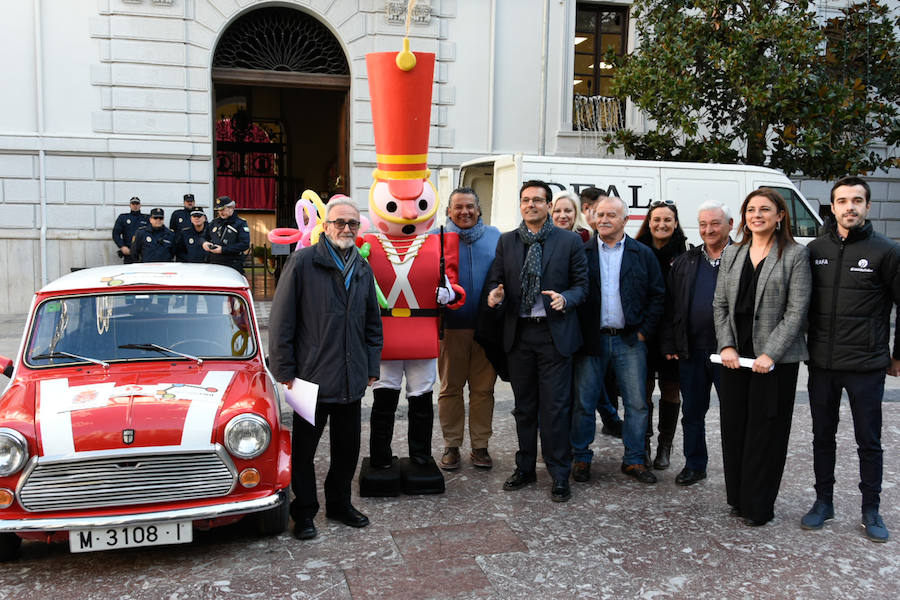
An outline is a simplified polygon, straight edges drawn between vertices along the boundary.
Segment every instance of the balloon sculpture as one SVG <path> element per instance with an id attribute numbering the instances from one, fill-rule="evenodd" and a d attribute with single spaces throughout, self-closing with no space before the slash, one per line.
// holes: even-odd
<path id="1" fill-rule="evenodd" d="M 437 209 L 437 194 L 426 165 L 435 54 L 410 52 L 408 39 L 404 39 L 404 51 L 367 54 L 366 58 L 375 138 L 377 168 L 369 194 L 369 211 L 374 231 L 363 238 L 371 246 L 368 258 L 379 287 L 387 293 L 382 308 L 384 343 L 379 380 L 374 384 L 369 457 L 363 460 L 359 478 L 361 496 L 392 496 L 403 492 L 409 494 L 443 493 L 444 479 L 431 454 L 433 415 L 432 390 L 436 380 L 436 358 L 439 352 L 439 326 L 442 307 L 459 308 L 465 300 L 465 290 L 457 284 L 458 238 L 455 234 L 429 234 Z M 391 452 L 394 422 L 404 375 L 409 409 L 409 458 L 398 459 Z"/>

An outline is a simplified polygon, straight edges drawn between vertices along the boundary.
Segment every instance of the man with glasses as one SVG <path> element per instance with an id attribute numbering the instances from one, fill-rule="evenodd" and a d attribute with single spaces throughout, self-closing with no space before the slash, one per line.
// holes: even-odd
<path id="1" fill-rule="evenodd" d="M 648 409 L 646 400 L 647 354 L 646 340 L 654 331 L 664 311 L 665 287 L 659 264 L 651 249 L 625 234 L 628 208 L 624 201 L 617 197 L 600 198 L 594 209 L 594 226 L 597 232 L 584 246 L 590 283 L 588 300 L 577 309 L 584 342 L 575 363 L 575 400 L 572 419 L 571 442 L 576 481 L 587 481 L 590 476 L 590 465 L 593 453 L 589 448 L 595 437 L 596 425 L 595 410 L 603 389 L 603 376 L 611 364 L 625 408 L 623 431 L 624 454 L 621 471 L 645 484 L 656 483 L 656 476 L 644 465 L 645 451 L 644 443 L 648 421 Z"/>
<path id="2" fill-rule="evenodd" d="M 250 247 L 250 231 L 248 223 L 235 214 L 235 203 L 229 196 L 221 196 L 215 199 L 215 208 L 219 216 L 212 221 L 206 235 L 206 240 L 202 246 L 210 254 L 208 262 L 231 267 L 242 274 L 244 273 L 243 262 L 244 255 Z"/>
<path id="3" fill-rule="evenodd" d="M 517 490 L 536 481 L 537 438 L 540 432 L 543 459 L 552 478 L 551 500 L 563 503 L 572 497 L 568 480 L 571 468 L 569 437 L 572 401 L 572 356 L 582 343 L 576 307 L 584 301 L 588 287 L 585 257 L 580 236 L 573 232 L 554 227 L 550 218 L 551 189 L 544 181 L 526 181 L 520 190 L 520 211 L 523 219 L 517 229 L 501 235 L 486 286 L 488 290 L 487 303 L 492 309 L 503 312 L 504 325 L 503 346 L 508 355 L 510 381 L 514 395 L 517 438 L 516 469 L 504 484 L 504 490 Z"/>
<path id="4" fill-rule="evenodd" d="M 150 225 L 143 227 L 136 232 L 132 243 L 131 252 L 134 262 L 170 262 L 174 259 L 175 241 L 175 234 L 164 225 L 164 211 L 160 208 L 155 208 L 150 211 Z"/>
<path id="5" fill-rule="evenodd" d="M 361 429 L 361 397 L 379 376 L 380 356 L 383 343 L 381 322 L 372 269 L 359 254 L 354 242 L 360 225 L 358 208 L 350 198 L 341 197 L 327 204 L 324 232 L 315 245 L 293 253 L 285 265 L 272 302 L 269 324 L 269 367 L 275 379 L 290 389 L 296 377 L 317 384 L 318 392 L 314 426 L 294 412 L 292 442 L 292 487 L 295 497 L 290 509 L 295 522 L 294 535 L 299 539 L 313 539 L 317 534 L 314 518 L 319 509 L 314 464 L 316 449 L 325 426 L 329 421 L 331 462 L 324 486 L 327 518 L 358 528 L 367 526 L 370 519 L 351 505 L 351 483 L 359 457 Z"/>
<path id="6" fill-rule="evenodd" d="M 131 264 L 135 261 L 131 254 L 131 246 L 134 236 L 139 228 L 150 225 L 148 215 L 141 212 L 141 202 L 139 198 L 135 196 L 130 199 L 130 212 L 122 213 L 118 216 L 113 228 L 112 238 L 117 247 L 117 255 L 123 259 L 124 264 Z"/>

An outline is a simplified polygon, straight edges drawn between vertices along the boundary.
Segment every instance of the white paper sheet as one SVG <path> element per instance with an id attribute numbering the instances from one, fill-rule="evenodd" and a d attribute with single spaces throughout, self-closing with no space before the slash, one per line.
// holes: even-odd
<path id="1" fill-rule="evenodd" d="M 739 357 L 739 363 L 740 367 L 747 368 L 752 368 L 755 359 L 746 357 Z M 720 354 L 710 354 L 710 361 L 716 364 L 722 364 L 722 360 Z M 770 373 L 774 368 L 774 363 L 769 369 Z"/>
<path id="2" fill-rule="evenodd" d="M 318 384 L 295 378 L 291 389 L 285 388 L 285 399 L 292 409 L 300 415 L 305 420 L 315 426 L 315 415 L 317 402 Z"/>

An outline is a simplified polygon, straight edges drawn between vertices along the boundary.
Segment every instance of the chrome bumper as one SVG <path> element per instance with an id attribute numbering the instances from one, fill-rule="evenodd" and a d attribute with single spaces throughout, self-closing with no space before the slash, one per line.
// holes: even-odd
<path id="1" fill-rule="evenodd" d="M 0 532 L 35 532 L 114 527 L 147 523 L 157 523 L 194 520 L 204 520 L 262 511 L 274 508 L 288 501 L 287 490 L 283 489 L 272 495 L 258 499 L 188 508 L 153 512 L 145 512 L 110 516 L 19 519 L 7 520 L 0 518 Z"/>

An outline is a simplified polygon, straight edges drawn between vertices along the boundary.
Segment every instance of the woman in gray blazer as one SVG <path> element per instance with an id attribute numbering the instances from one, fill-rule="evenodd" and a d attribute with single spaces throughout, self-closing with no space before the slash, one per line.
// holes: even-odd
<path id="1" fill-rule="evenodd" d="M 793 240 L 786 203 L 778 193 L 768 188 L 760 188 L 747 196 L 741 207 L 741 241 L 726 248 L 722 256 L 713 305 L 714 318 L 719 350 L 724 368 L 721 373 L 720 404 L 723 456 L 727 498 L 733 513 L 752 526 L 764 525 L 774 517 L 773 510 L 785 464 L 799 364 L 808 357 L 804 333 L 811 292 L 811 276 L 807 249 Z M 739 367 L 739 356 L 753 359 L 752 368 Z"/>

